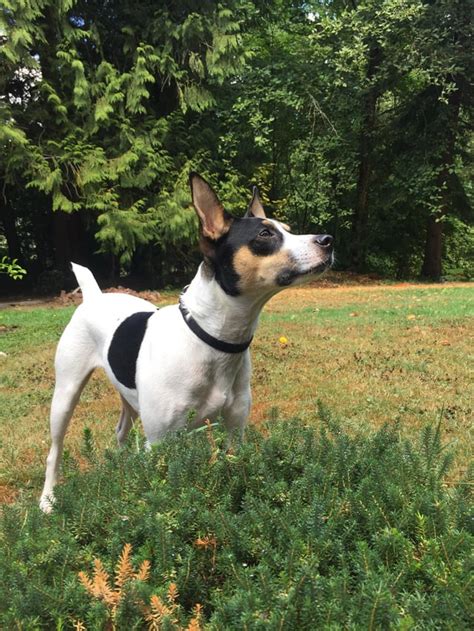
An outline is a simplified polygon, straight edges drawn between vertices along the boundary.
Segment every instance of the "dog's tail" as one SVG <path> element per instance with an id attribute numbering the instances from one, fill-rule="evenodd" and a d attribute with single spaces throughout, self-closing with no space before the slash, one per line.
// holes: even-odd
<path id="1" fill-rule="evenodd" d="M 71 263 L 72 268 L 82 292 L 84 302 L 99 297 L 102 293 L 99 286 L 92 273 L 88 268 L 75 263 Z"/>

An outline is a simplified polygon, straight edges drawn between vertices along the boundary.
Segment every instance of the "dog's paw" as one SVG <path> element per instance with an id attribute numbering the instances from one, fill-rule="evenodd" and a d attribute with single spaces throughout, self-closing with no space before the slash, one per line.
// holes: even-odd
<path id="1" fill-rule="evenodd" d="M 46 514 L 50 514 L 52 512 L 54 504 L 54 495 L 50 494 L 48 495 L 42 495 L 40 499 L 39 506 L 41 511 Z"/>

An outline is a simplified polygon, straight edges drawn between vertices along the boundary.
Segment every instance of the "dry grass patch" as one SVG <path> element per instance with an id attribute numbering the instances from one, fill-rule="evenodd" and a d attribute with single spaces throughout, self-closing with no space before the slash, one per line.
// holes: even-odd
<path id="1" fill-rule="evenodd" d="M 400 286 L 322 288 L 318 287 L 295 289 L 275 297 L 267 307 L 254 347 L 254 369 L 253 390 L 255 402 L 252 417 L 255 423 L 267 418 L 269 407 L 278 407 L 282 417 L 297 415 L 304 420 L 313 419 L 316 400 L 321 399 L 350 427 L 378 427 L 387 422 L 398 422 L 402 432 L 407 434 L 442 415 L 445 438 L 458 442 L 459 474 L 469 458 L 472 441 L 472 347 L 474 292 L 472 285 L 406 285 Z M 288 339 L 286 346 L 279 343 L 280 335 Z"/>
<path id="2" fill-rule="evenodd" d="M 316 401 L 320 399 L 350 428 L 376 428 L 387 422 L 398 422 L 401 432 L 406 434 L 443 416 L 444 439 L 456 442 L 458 455 L 457 476 L 461 473 L 469 460 L 472 441 L 472 403 L 473 399 L 472 348 L 474 301 L 473 284 L 450 284 L 441 285 L 396 285 L 294 288 L 277 295 L 266 307 L 253 346 L 253 405 L 251 422 L 258 423 L 269 417 L 271 408 L 276 408 L 282 418 L 297 416 L 306 422 L 314 422 Z M 39 493 L 49 442 L 49 406 L 53 388 L 53 362 L 55 345 L 72 312 L 72 308 L 9 309 L 0 313 L 0 349 L 8 353 L 0 359 L 0 423 L 1 427 L 0 478 L 0 501 L 13 501 L 20 491 Z M 98 449 L 115 446 L 114 430 L 120 407 L 118 396 L 103 374 L 97 370 L 87 386 L 72 420 L 65 447 L 83 467 L 87 465 L 80 452 L 84 428 L 90 428 Z M 288 339 L 286 345 L 278 341 L 282 336 Z"/>
<path id="3" fill-rule="evenodd" d="M 19 491 L 36 490 L 41 486 L 47 452 L 50 444 L 49 421 L 49 411 L 54 385 L 54 346 L 49 345 L 45 349 L 36 347 L 28 352 L 4 359 L 1 365 L 6 374 L 2 380 L 2 401 L 6 402 L 1 413 L 2 435 L 0 442 L 0 501 L 13 501 Z M 118 418 L 119 398 L 102 371 L 96 371 L 89 382 L 76 409 L 68 431 L 66 448 L 78 462 L 79 466 L 87 466 L 87 460 L 81 456 L 84 428 L 90 428 L 100 448 L 113 446 L 115 442 L 114 428 Z"/>

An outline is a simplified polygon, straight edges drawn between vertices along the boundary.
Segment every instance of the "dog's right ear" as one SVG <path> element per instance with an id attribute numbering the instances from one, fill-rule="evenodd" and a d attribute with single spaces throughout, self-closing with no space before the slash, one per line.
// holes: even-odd
<path id="1" fill-rule="evenodd" d="M 216 194 L 209 184 L 197 172 L 191 172 L 189 177 L 192 197 L 192 202 L 200 221 L 202 234 L 203 236 L 215 241 L 225 234 L 229 229 L 231 220 L 231 216 L 226 213 Z"/>
<path id="2" fill-rule="evenodd" d="M 248 207 L 245 217 L 258 217 L 263 219 L 267 218 L 262 204 L 260 198 L 258 189 L 255 185 L 253 188 L 253 194 L 252 199 Z"/>

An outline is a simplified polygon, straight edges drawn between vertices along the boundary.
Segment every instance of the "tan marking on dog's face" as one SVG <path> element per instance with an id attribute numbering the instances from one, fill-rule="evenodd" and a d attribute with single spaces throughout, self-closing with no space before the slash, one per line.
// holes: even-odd
<path id="1" fill-rule="evenodd" d="M 280 272 L 292 266 L 292 262 L 289 252 L 280 250 L 273 255 L 263 256 L 258 256 L 252 253 L 248 246 L 243 246 L 235 253 L 233 264 L 235 270 L 239 277 L 239 290 L 244 293 L 259 289 L 272 287 L 277 285 L 276 280 Z"/>

